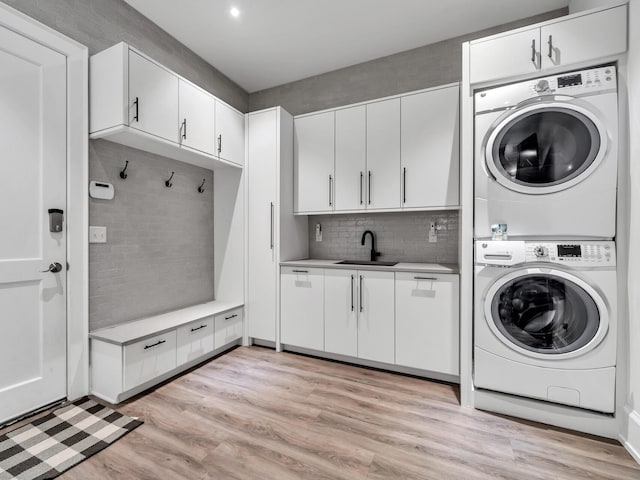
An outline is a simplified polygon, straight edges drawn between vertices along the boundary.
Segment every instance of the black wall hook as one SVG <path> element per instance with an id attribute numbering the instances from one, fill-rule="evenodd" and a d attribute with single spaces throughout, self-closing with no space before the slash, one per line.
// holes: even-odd
<path id="1" fill-rule="evenodd" d="M 203 193 L 205 190 L 204 186 L 205 184 L 206 179 L 203 179 L 202 183 L 197 189 L 199 193 Z"/>
<path id="2" fill-rule="evenodd" d="M 128 160 L 127 160 L 123 169 L 120 173 L 119 175 L 122 180 L 126 179 L 128 175 L 127 174 L 126 172 L 128 167 Z"/>
<path id="3" fill-rule="evenodd" d="M 173 184 L 172 183 L 171 181 L 174 176 L 175 172 L 172 172 L 172 173 L 169 179 L 165 181 L 165 186 L 169 188 L 171 188 Z"/>

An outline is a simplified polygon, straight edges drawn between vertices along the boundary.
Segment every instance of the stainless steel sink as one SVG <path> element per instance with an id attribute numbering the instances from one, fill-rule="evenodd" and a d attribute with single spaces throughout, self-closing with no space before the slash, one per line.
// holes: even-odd
<path id="1" fill-rule="evenodd" d="M 336 264 L 347 265 L 355 265 L 376 266 L 395 266 L 398 262 L 371 261 L 361 260 L 345 260 L 336 263 Z"/>

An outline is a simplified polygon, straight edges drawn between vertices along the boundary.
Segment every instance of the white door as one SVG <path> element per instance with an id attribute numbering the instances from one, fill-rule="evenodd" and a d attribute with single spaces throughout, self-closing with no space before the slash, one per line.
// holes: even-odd
<path id="1" fill-rule="evenodd" d="M 387 209 L 400 207 L 400 98 L 388 100 L 367 104 L 367 176 L 366 180 L 368 193 L 366 207 L 373 209 Z"/>
<path id="2" fill-rule="evenodd" d="M 395 289 L 394 272 L 366 271 L 358 271 L 358 295 L 359 299 L 358 340 L 358 357 L 365 359 L 394 364 L 395 356 L 394 333 L 395 297 L 394 293 Z"/>
<path id="3" fill-rule="evenodd" d="M 319 212 L 333 210 L 334 184 L 334 111 L 294 119 L 294 150 L 296 182 L 295 186 L 296 212 Z"/>
<path id="4" fill-rule="evenodd" d="M 244 146 L 245 142 L 244 121 L 244 116 L 230 107 L 221 102 L 215 101 L 216 137 L 216 151 L 218 156 L 223 159 L 240 165 L 244 165 Z"/>
<path id="5" fill-rule="evenodd" d="M 178 77 L 156 64 L 134 52 L 129 50 L 129 126 L 177 143 L 179 138 L 180 128 L 178 105 L 179 90 L 178 83 Z"/>
<path id="6" fill-rule="evenodd" d="M 3 148 L 0 172 L 0 220 L 3 229 L 0 238 L 0 423 L 66 397 L 66 225 L 58 232 L 50 233 L 48 209 L 61 209 L 66 215 L 66 57 L 0 26 L 0 95 L 2 110 L 0 117 L 0 142 Z M 56 262 L 60 265 L 60 272 L 41 272 Z"/>
<path id="7" fill-rule="evenodd" d="M 277 154 L 277 112 L 272 110 L 249 116 L 248 127 L 248 163 L 248 267 L 249 271 L 247 299 L 248 333 L 250 337 L 271 341 L 276 341 L 276 293 L 277 271 L 276 238 L 277 206 L 276 202 Z"/>
<path id="8" fill-rule="evenodd" d="M 214 126 L 214 99 L 210 95 L 188 83 L 180 79 L 179 82 L 179 126 L 179 140 L 182 145 L 211 155 L 215 155 Z"/>
<path id="9" fill-rule="evenodd" d="M 325 296 L 324 300 L 325 322 L 325 351 L 332 353 L 356 357 L 358 353 L 358 302 L 357 287 L 358 277 L 356 271 L 348 270 L 326 269 L 324 281 Z"/>
<path id="10" fill-rule="evenodd" d="M 281 342 L 285 344 L 322 351 L 324 347 L 324 312 L 323 305 L 324 301 L 323 270 L 297 267 L 283 267 L 281 274 Z"/>
<path id="11" fill-rule="evenodd" d="M 594 14 L 581 16 L 541 27 L 542 55 L 542 68 L 549 68 L 561 65 L 573 64 L 625 52 L 627 48 L 626 14 L 627 6 L 623 5 Z"/>
<path id="12" fill-rule="evenodd" d="M 458 275 L 418 274 L 414 273 L 398 272 L 396 276 L 396 364 L 416 368 L 453 375 L 459 375 L 459 340 Z"/>
<path id="13" fill-rule="evenodd" d="M 402 207 L 421 207 L 458 206 L 459 164 L 459 107 L 459 86 L 453 86 L 402 97 L 401 102 L 401 150 L 402 182 Z"/>
<path id="14" fill-rule="evenodd" d="M 335 113 L 335 210 L 357 210 L 365 208 L 366 141 L 366 107 L 365 105 L 338 110 Z"/>
<path id="15" fill-rule="evenodd" d="M 470 43 L 470 79 L 471 83 L 485 82 L 491 80 L 535 72 L 539 70 L 541 50 L 540 39 L 540 28 L 536 27 L 531 29 L 482 41 Z"/>

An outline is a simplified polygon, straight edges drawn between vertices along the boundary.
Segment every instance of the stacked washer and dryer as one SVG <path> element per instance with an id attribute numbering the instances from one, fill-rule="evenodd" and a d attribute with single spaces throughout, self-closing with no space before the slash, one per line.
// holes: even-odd
<path id="1" fill-rule="evenodd" d="M 618 104 L 616 66 L 605 66 L 501 86 L 475 93 L 475 189 L 474 222 L 475 244 L 474 311 L 474 384 L 477 388 L 608 413 L 615 411 L 617 321 L 616 254 L 615 243 L 617 180 Z M 506 224 L 509 240 L 493 241 L 491 225 Z"/>

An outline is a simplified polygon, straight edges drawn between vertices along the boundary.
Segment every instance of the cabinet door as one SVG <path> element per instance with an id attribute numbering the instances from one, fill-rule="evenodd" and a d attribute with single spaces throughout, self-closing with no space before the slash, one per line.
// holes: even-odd
<path id="1" fill-rule="evenodd" d="M 244 164 L 244 148 L 245 143 L 244 120 L 244 115 L 219 101 L 215 101 L 216 139 L 216 151 L 218 156 L 223 159 L 240 165 Z"/>
<path id="2" fill-rule="evenodd" d="M 324 297 L 325 327 L 325 351 L 332 353 L 356 357 L 358 353 L 358 323 L 357 272 L 349 270 L 325 269 L 324 286 L 325 293 Z"/>
<path id="3" fill-rule="evenodd" d="M 434 207 L 459 205 L 459 86 L 454 86 L 430 91 L 401 98 L 401 145 L 402 203 L 403 207 Z"/>
<path id="4" fill-rule="evenodd" d="M 365 359 L 388 363 L 394 363 L 395 359 L 394 330 L 394 320 L 395 312 L 394 305 L 395 297 L 394 272 L 358 271 L 359 302 L 358 337 L 358 357 Z"/>
<path id="5" fill-rule="evenodd" d="M 459 287 L 457 275 L 443 275 L 397 272 L 396 277 L 396 323 L 395 338 L 396 364 L 416 368 L 453 375 L 459 375 Z"/>
<path id="6" fill-rule="evenodd" d="M 549 68 L 561 65 L 567 65 L 617 54 L 625 52 L 627 48 L 627 37 L 626 4 L 615 8 L 554 23 L 541 28 L 542 54 L 542 68 Z"/>
<path id="7" fill-rule="evenodd" d="M 179 84 L 179 126 L 178 124 L 181 145 L 189 147 L 211 155 L 215 154 L 214 129 L 214 98 L 203 91 L 180 79 Z"/>
<path id="8" fill-rule="evenodd" d="M 366 177 L 367 189 L 367 208 L 374 209 L 400 208 L 400 98 L 388 100 L 367 104 L 367 173 Z"/>
<path id="9" fill-rule="evenodd" d="M 178 77 L 143 57 L 132 51 L 129 52 L 129 126 L 177 143 L 179 139 L 178 84 Z"/>
<path id="10" fill-rule="evenodd" d="M 334 111 L 294 119 L 294 129 L 295 186 L 296 212 L 319 212 L 333 210 L 334 182 Z"/>
<path id="11" fill-rule="evenodd" d="M 540 29 L 536 27 L 531 29 L 482 41 L 472 42 L 470 46 L 470 83 L 477 83 L 539 71 L 540 65 Z"/>
<path id="12" fill-rule="evenodd" d="M 277 218 L 276 189 L 277 167 L 277 111 L 272 110 L 248 116 L 248 145 L 249 151 L 248 164 L 248 287 L 247 296 L 248 336 L 270 341 L 276 341 L 276 291 L 277 275 L 275 233 Z"/>
<path id="13" fill-rule="evenodd" d="M 324 313 L 323 309 L 324 299 L 323 270 L 297 267 L 283 267 L 281 273 L 281 342 L 284 344 L 323 351 L 324 347 Z"/>
<path id="14" fill-rule="evenodd" d="M 365 208 L 366 141 L 366 105 L 337 110 L 335 114 L 335 210 L 356 210 Z"/>

